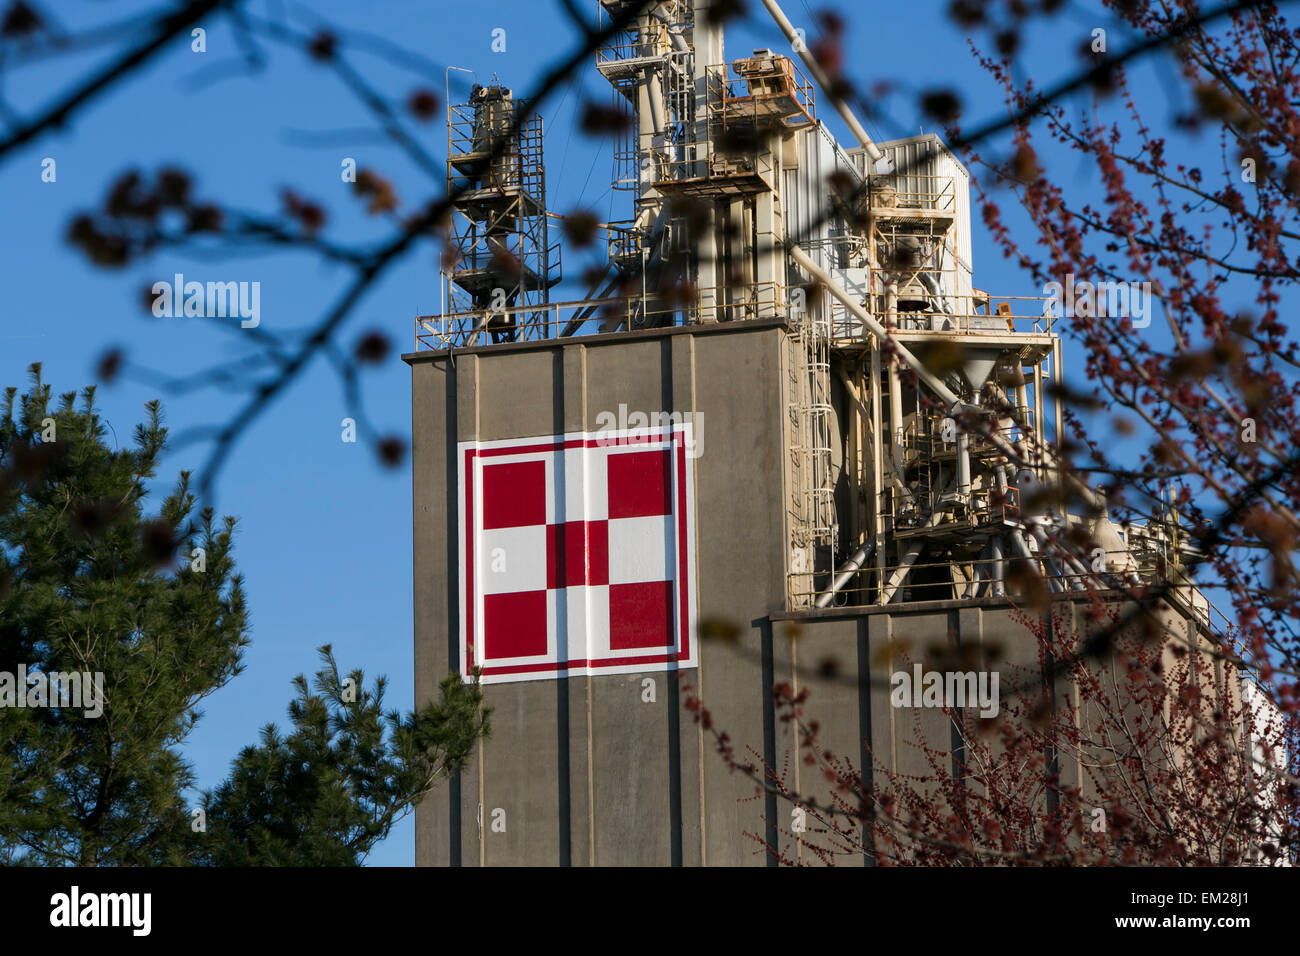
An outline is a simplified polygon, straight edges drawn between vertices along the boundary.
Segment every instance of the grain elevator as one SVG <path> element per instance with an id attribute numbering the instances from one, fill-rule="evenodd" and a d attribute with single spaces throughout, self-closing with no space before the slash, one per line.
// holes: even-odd
<path id="1" fill-rule="evenodd" d="M 417 810 L 419 865 L 761 865 L 774 859 L 764 845 L 790 848 L 789 810 L 722 765 L 710 737 L 682 707 L 683 681 L 699 692 L 734 743 L 815 793 L 820 782 L 800 780 L 800 742 L 773 710 L 771 686 L 785 680 L 810 689 L 827 744 L 861 767 L 919 768 L 908 735 L 948 740 L 945 714 L 899 715 L 880 686 L 890 646 L 981 645 L 1027 665 L 1038 659 L 1008 584 L 1013 563 L 1035 567 L 1068 617 L 1088 590 L 1136 583 L 1179 564 L 1180 541 L 1164 522 L 1118 528 L 1097 494 L 1060 467 L 1062 342 L 1040 297 L 991 294 L 975 286 L 969 172 L 934 133 L 876 143 L 834 95 L 779 4 L 769 1 L 771 44 L 731 56 L 704 0 L 602 1 L 601 23 L 618 27 L 593 64 L 629 122 L 615 144 L 611 181 L 626 217 L 598 225 L 606 259 L 581 298 L 559 302 L 561 211 L 547 208 L 543 123 L 502 81 L 475 87 L 467 102 L 448 105 L 448 190 L 456 199 L 441 314 L 418 317 L 412 354 L 416 700 L 429 700 L 444 673 L 482 671 L 495 727 L 469 768 Z M 1207 602 L 1189 585 L 1168 600 L 1168 625 L 1197 641 L 1214 639 Z M 854 141 L 838 143 L 822 116 L 836 111 Z M 1064 543 L 1077 528 L 1104 554 Z"/>

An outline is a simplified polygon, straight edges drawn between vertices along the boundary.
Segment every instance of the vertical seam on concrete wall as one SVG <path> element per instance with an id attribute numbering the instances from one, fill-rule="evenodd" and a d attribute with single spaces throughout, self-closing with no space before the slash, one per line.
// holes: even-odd
<path id="1" fill-rule="evenodd" d="M 802 761 L 801 746 L 801 736 L 797 722 L 791 722 L 790 727 L 793 734 L 794 748 L 794 791 L 797 795 L 802 793 L 801 766 Z M 798 699 L 799 693 L 799 679 L 797 649 L 798 641 L 792 637 L 787 637 L 790 648 L 791 682 L 793 699 Z M 795 834 L 796 865 L 802 865 L 802 851 L 804 842 L 801 836 Z"/>
<path id="2" fill-rule="evenodd" d="M 863 795 L 869 794 L 873 785 L 873 759 L 869 744 L 872 740 L 871 701 L 870 685 L 871 673 L 869 634 L 867 619 L 860 617 L 857 622 L 859 735 L 860 783 Z M 874 833 L 869 815 L 863 822 L 863 833 L 864 865 L 875 866 Z M 864 809 L 870 814 L 870 805 L 864 799 Z"/>
<path id="3" fill-rule="evenodd" d="M 701 866 L 707 866 L 707 839 L 705 786 L 704 781 L 705 760 L 704 756 L 705 752 L 704 731 L 702 721 L 696 721 L 698 743 L 697 754 L 699 769 L 699 787 L 700 837 L 700 860 Z M 705 694 L 701 673 L 697 668 L 697 675 L 696 679 L 698 699 L 703 700 Z"/>
<path id="4" fill-rule="evenodd" d="M 1047 648 L 1044 657 L 1044 689 L 1051 704 L 1051 726 L 1055 725 L 1057 715 L 1056 680 L 1053 674 L 1055 667 L 1055 658 L 1052 648 L 1056 632 L 1053 603 L 1049 601 L 1045 612 L 1042 617 Z M 1049 784 L 1046 794 L 1046 805 L 1049 816 L 1055 815 L 1059 806 L 1060 774 L 1058 748 L 1051 742 L 1055 737 L 1051 734 L 1044 749 L 1045 767 Z"/>
<path id="5" fill-rule="evenodd" d="M 961 783 L 965 777 L 965 765 L 966 749 L 962 731 L 965 721 L 965 713 L 958 710 L 950 720 L 951 771 L 955 782 Z M 954 608 L 947 612 L 950 638 L 958 650 L 953 659 L 962 661 L 960 649 L 962 645 L 961 614 L 959 609 Z"/>
<path id="6" fill-rule="evenodd" d="M 898 766 L 896 714 L 891 699 L 889 708 L 890 752 L 890 763 L 892 771 L 897 772 Z M 888 650 L 888 666 L 890 677 L 890 684 L 892 685 L 895 665 L 892 629 L 892 615 L 883 615 L 886 643 Z"/>
<path id="7" fill-rule="evenodd" d="M 669 866 L 680 866 L 682 862 L 683 797 L 682 793 L 680 687 L 678 680 L 681 670 L 666 671 L 669 798 Z M 660 410 L 667 412 L 678 410 L 674 395 L 673 340 L 667 337 L 661 340 L 659 362 L 661 371 L 660 392 Z"/>
<path id="8" fill-rule="evenodd" d="M 585 855 L 591 866 L 595 866 L 595 727 L 591 719 L 594 710 L 591 704 L 594 688 L 589 671 L 585 681 L 586 697 L 586 841 L 589 845 Z M 588 391 L 586 379 L 586 346 L 581 342 L 577 342 L 578 392 L 581 396 L 582 408 L 582 432 L 587 432 L 591 421 L 588 412 Z"/>
<path id="9" fill-rule="evenodd" d="M 559 866 L 570 866 L 572 862 L 572 807 L 570 699 L 570 676 L 557 672 L 555 691 L 556 715 L 556 740 L 557 824 L 558 862 Z M 566 411 L 566 381 L 565 360 L 568 349 L 562 348 L 552 352 L 552 434 L 562 436 L 567 432 Z M 558 633 L 563 634 L 567 629 L 567 620 L 557 620 Z M 557 483 L 556 496 L 562 499 L 564 493 Z M 581 387 L 582 373 L 579 369 L 579 387 Z M 585 431 L 585 413 L 581 430 Z M 557 515 L 561 511 L 557 500 Z"/>
<path id="10" fill-rule="evenodd" d="M 1078 681 L 1070 681 L 1074 728 L 1082 728 L 1084 716 L 1082 711 L 1081 690 Z M 1075 765 L 1076 785 L 1082 795 L 1085 777 L 1083 748 L 1075 748 Z M 1076 642 L 1080 633 L 1078 619 L 1075 606 L 1072 601 L 1069 622 L 1070 629 L 1069 633 L 1075 636 Z"/>
<path id="11" fill-rule="evenodd" d="M 705 766 L 705 740 L 703 723 L 696 720 L 698 775 L 698 796 L 700 823 L 700 866 L 707 866 L 707 840 Z M 696 488 L 700 487 L 698 469 L 696 463 L 702 450 L 702 434 L 694 434 L 694 425 L 700 421 L 695 415 L 698 411 L 698 398 L 696 376 L 696 337 L 690 334 L 686 339 L 688 361 L 689 405 L 692 415 L 693 439 L 696 443 L 697 456 L 690 461 Z M 696 673 L 697 695 L 700 700 L 704 699 L 702 669 L 697 666 Z M 697 553 L 695 557 L 698 565 L 698 553 L 699 543 L 697 536 L 696 545 Z M 690 515 L 693 521 L 697 519 L 698 515 Z M 698 603 L 699 597 L 698 593 L 693 596 Z M 698 633 L 692 637 L 698 641 Z"/>
<path id="12" fill-rule="evenodd" d="M 763 735 L 764 739 L 764 758 L 766 767 L 776 768 L 776 740 L 774 702 L 772 692 L 774 682 L 774 669 L 772 627 L 770 618 L 765 618 L 760 624 Z M 779 865 L 776 854 L 777 834 L 777 804 L 775 794 L 765 778 L 764 783 L 765 796 L 764 805 L 766 818 L 765 837 L 767 845 L 766 862 L 769 867 Z"/>
<path id="13" fill-rule="evenodd" d="M 584 680 L 586 720 L 585 725 L 587 812 L 588 860 L 589 866 L 596 867 L 596 834 L 594 744 L 593 701 L 594 687 L 592 674 L 588 672 Z M 579 387 L 581 419 L 580 431 L 587 432 L 589 428 L 588 374 L 587 369 L 588 347 L 579 341 L 573 347 L 576 351 L 579 370 Z"/>
<path id="14" fill-rule="evenodd" d="M 445 424 L 447 452 L 446 489 L 450 504 L 447 523 L 447 582 L 446 606 L 451 624 L 447 634 L 448 670 L 459 675 L 462 671 L 459 657 L 459 630 L 461 626 L 459 600 L 462 584 L 460 578 L 458 522 L 460 518 L 459 453 L 459 405 L 457 397 L 458 373 L 453 360 L 446 370 L 445 393 Z M 463 862 L 462 775 L 458 770 L 450 780 L 448 790 L 449 811 L 448 817 L 449 866 L 461 867 Z M 413 429 L 413 441 L 419 440 Z"/>
<path id="15" fill-rule="evenodd" d="M 479 797 L 477 818 L 478 822 L 479 862 L 480 868 L 485 867 L 485 823 L 484 818 L 485 796 L 484 747 L 483 740 L 480 736 L 478 744 L 478 781 Z"/>
<path id="16" fill-rule="evenodd" d="M 593 761 L 594 759 L 594 741 L 592 696 L 593 698 L 592 677 L 589 672 L 586 677 L 586 731 L 588 810 L 589 863 L 593 868 L 596 864 L 595 794 Z"/>

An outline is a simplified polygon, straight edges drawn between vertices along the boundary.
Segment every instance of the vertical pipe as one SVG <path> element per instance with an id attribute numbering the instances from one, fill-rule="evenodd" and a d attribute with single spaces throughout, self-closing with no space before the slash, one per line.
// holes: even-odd
<path id="1" fill-rule="evenodd" d="M 847 483 L 849 498 L 849 541 L 856 545 L 864 540 L 865 531 L 861 513 L 861 479 L 864 470 L 861 466 L 863 452 L 860 442 L 861 427 L 864 417 L 861 410 L 864 406 L 855 382 L 850 379 L 845 384 L 852 387 L 854 401 L 846 402 L 846 409 L 849 419 L 847 459 L 848 466 Z"/>
<path id="2" fill-rule="evenodd" d="M 900 480 L 904 473 L 903 440 L 901 384 L 897 365 L 892 363 L 887 367 L 888 383 L 890 398 L 890 455 Z"/>
<path id="3" fill-rule="evenodd" d="M 1046 435 L 1044 421 L 1042 361 L 1040 357 L 1033 370 L 1034 380 L 1034 425 L 1033 458 L 1032 465 L 1040 482 L 1044 477 L 1042 466 L 1045 459 L 1045 451 Z"/>
<path id="4" fill-rule="evenodd" d="M 901 385 L 898 374 L 897 363 L 890 363 L 887 370 L 890 401 L 890 441 L 891 457 L 899 474 L 903 474 L 902 437 L 902 412 Z M 886 295 L 886 306 L 887 318 L 891 327 L 897 327 L 897 303 L 898 287 L 896 282 L 890 281 L 887 286 Z"/>
<path id="5" fill-rule="evenodd" d="M 989 542 L 992 564 L 992 592 L 994 596 L 1000 597 L 1005 595 L 1005 566 L 1001 535 L 992 535 Z"/>
<path id="6" fill-rule="evenodd" d="M 1065 486 L 1065 477 L 1062 461 L 1062 453 L 1064 444 L 1063 421 L 1063 398 L 1062 394 L 1063 374 L 1061 341 L 1058 337 L 1053 340 L 1052 351 L 1052 371 L 1054 386 L 1053 404 L 1054 408 L 1054 430 L 1056 473 L 1056 486 L 1062 490 Z"/>
<path id="7" fill-rule="evenodd" d="M 958 455 L 957 462 L 958 472 L 957 493 L 963 498 L 969 498 L 971 490 L 971 476 L 969 446 L 969 434 L 962 428 L 957 435 Z"/>
<path id="8" fill-rule="evenodd" d="M 1018 409 L 1027 410 L 1028 408 L 1027 388 L 1023 373 L 1023 368 L 1021 368 L 1021 382 L 1015 386 L 1015 402 Z M 1039 423 L 1035 421 L 1031 425 L 1036 432 Z"/>
<path id="9" fill-rule="evenodd" d="M 1054 431 L 1053 435 L 1058 458 L 1062 450 L 1063 444 L 1063 403 L 1061 389 L 1063 381 L 1062 352 L 1060 340 L 1056 339 L 1052 345 L 1052 365 L 1054 420 Z"/>
<path id="10" fill-rule="evenodd" d="M 708 73 L 709 67 L 724 63 L 722 21 L 712 9 L 717 0 L 693 0 L 693 72 L 695 103 L 694 158 L 697 162 L 693 175 L 702 176 L 706 174 L 710 146 Z M 717 318 L 719 275 L 717 232 L 718 211 L 715 204 L 710 203 L 709 213 L 700 228 L 700 234 L 695 237 L 700 301 L 698 321 L 711 322 Z"/>
<path id="11" fill-rule="evenodd" d="M 883 513 L 882 420 L 881 355 L 878 340 L 873 339 L 870 352 L 871 364 L 870 378 L 871 382 L 871 405 L 872 457 L 873 467 L 871 513 L 873 536 L 876 546 L 877 585 L 882 587 L 884 579 L 885 551 L 883 544 Z M 883 592 L 882 588 L 878 593 L 878 602 Z"/>
<path id="12" fill-rule="evenodd" d="M 747 202 L 742 198 L 731 203 L 728 214 L 728 224 L 726 240 L 729 248 L 728 267 L 725 279 L 728 289 L 728 301 L 733 304 L 726 318 L 731 320 L 745 318 L 743 305 L 750 295 L 750 277 L 749 262 L 750 258 L 749 227 L 750 220 Z"/>
<path id="13" fill-rule="evenodd" d="M 696 238 L 696 249 L 699 303 L 698 322 L 716 322 L 717 288 L 719 284 L 718 277 L 717 245 L 715 240 L 717 213 L 716 205 L 708 202 L 706 215 L 699 217 L 699 234 Z"/>

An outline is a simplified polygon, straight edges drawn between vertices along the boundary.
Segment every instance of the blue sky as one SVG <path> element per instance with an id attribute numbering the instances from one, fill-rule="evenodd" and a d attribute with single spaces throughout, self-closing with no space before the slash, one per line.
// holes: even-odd
<path id="1" fill-rule="evenodd" d="M 347 274 L 303 253 L 277 253 L 216 260 L 163 251 L 117 272 L 92 267 L 62 239 L 72 213 L 99 205 L 111 181 L 127 167 L 175 164 L 196 174 L 196 193 L 247 210 L 275 211 L 282 186 L 321 201 L 332 214 L 325 236 L 352 243 L 383 234 L 363 216 L 338 175 L 344 156 L 387 174 L 406 203 L 429 197 L 433 184 L 373 132 L 369 117 L 337 82 L 295 50 L 264 42 L 265 68 L 256 74 L 231 68 L 240 49 L 225 21 L 212 21 L 203 55 L 182 43 L 109 94 L 67 129 L 47 134 L 0 165 L 0 290 L 0 385 L 26 385 L 26 366 L 37 360 L 57 393 L 93 382 L 95 363 L 108 345 L 122 345 L 135 363 L 184 375 L 241 347 L 237 332 L 212 330 L 199 319 L 151 317 L 141 306 L 142 289 L 179 271 L 196 280 L 260 281 L 262 327 L 272 331 L 312 324 L 342 286 Z M 315 669 L 317 645 L 333 643 L 340 665 L 390 677 L 390 706 L 412 707 L 410 478 L 406 469 L 383 470 L 365 445 L 342 443 L 340 421 L 349 414 L 335 372 L 320 360 L 248 430 L 219 478 L 217 506 L 240 519 L 236 559 L 246 577 L 253 632 L 244 674 L 204 704 L 205 715 L 184 749 L 205 788 L 219 782 L 237 753 L 269 721 L 285 724 L 291 676 Z M 385 0 L 364 4 L 324 1 L 294 11 L 294 22 L 307 31 L 313 15 L 405 46 L 438 66 L 470 67 L 484 80 L 494 72 L 519 93 L 575 43 L 558 5 L 538 0 Z M 973 118 L 999 115 L 1002 97 L 968 51 L 966 38 L 941 15 L 947 0 L 895 4 L 874 1 L 834 4 L 849 24 L 847 60 L 856 79 L 892 78 L 912 88 L 947 85 L 961 90 Z M 592 66 L 540 110 L 545 117 L 550 207 L 561 211 L 579 206 L 628 219 L 627 205 L 611 207 L 609 146 L 575 131 L 574 111 L 587 96 L 604 103 L 611 94 Z M 413 349 L 413 315 L 438 311 L 439 285 L 434 251 L 424 246 L 373 287 L 344 329 L 345 344 L 372 327 L 386 331 L 403 352 Z M 101 411 L 126 441 L 147 400 L 161 396 L 174 435 L 191 426 L 222 422 L 243 402 L 243 394 L 210 390 L 174 398 L 153 385 L 124 381 L 99 390 Z M 395 355 L 363 379 L 366 409 L 379 429 L 410 436 L 409 371 Z M 1025 68 L 1051 79 L 1068 72 L 1089 29 L 1109 22 L 1084 12 L 1067 14 L 1056 29 L 1036 33 L 1024 54 Z M 61 60 L 6 76 L 5 97 L 19 111 L 35 111 L 69 81 L 73 60 Z M 976 284 L 999 295 L 1038 293 L 976 233 Z M 443 85 L 361 53 L 357 65 L 399 108 L 414 87 Z M 54 7 L 67 30 L 115 20 L 141 5 L 59 1 Z M 729 57 L 783 41 L 754 2 L 751 22 L 728 31 Z M 373 864 L 410 865 L 414 857 L 410 818 L 370 857 Z M 1052 171 L 1068 188 L 1095 189 L 1096 173 L 1064 155 Z M 181 468 L 198 468 L 209 447 L 195 443 L 169 455 L 162 473 L 168 485 Z M 896 101 L 898 125 L 872 124 L 881 138 L 918 132 L 910 97 Z M 446 132 L 439 121 L 416 127 L 424 147 L 441 160 Z M 813 25 L 802 0 L 787 0 L 787 12 L 796 25 Z M 57 182 L 41 182 L 41 159 L 57 161 Z M 490 51 L 495 28 L 505 28 L 506 52 Z M 843 143 L 852 143 L 829 109 L 821 111 Z M 251 8 L 261 16 L 285 5 L 260 1 Z M 99 62 L 93 54 L 75 62 L 79 71 Z M 1160 85 L 1150 78 L 1152 100 L 1163 102 Z M 571 276 L 581 270 L 565 253 Z"/>

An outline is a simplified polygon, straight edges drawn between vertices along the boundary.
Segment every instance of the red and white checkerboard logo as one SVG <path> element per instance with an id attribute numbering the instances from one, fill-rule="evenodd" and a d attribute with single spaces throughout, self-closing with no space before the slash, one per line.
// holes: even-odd
<path id="1" fill-rule="evenodd" d="M 530 680 L 569 675 L 669 670 L 696 666 L 693 467 L 687 456 L 692 425 L 687 424 L 491 442 L 466 442 L 459 445 L 461 606 L 460 655 L 465 675 L 480 665 L 485 683 Z"/>

